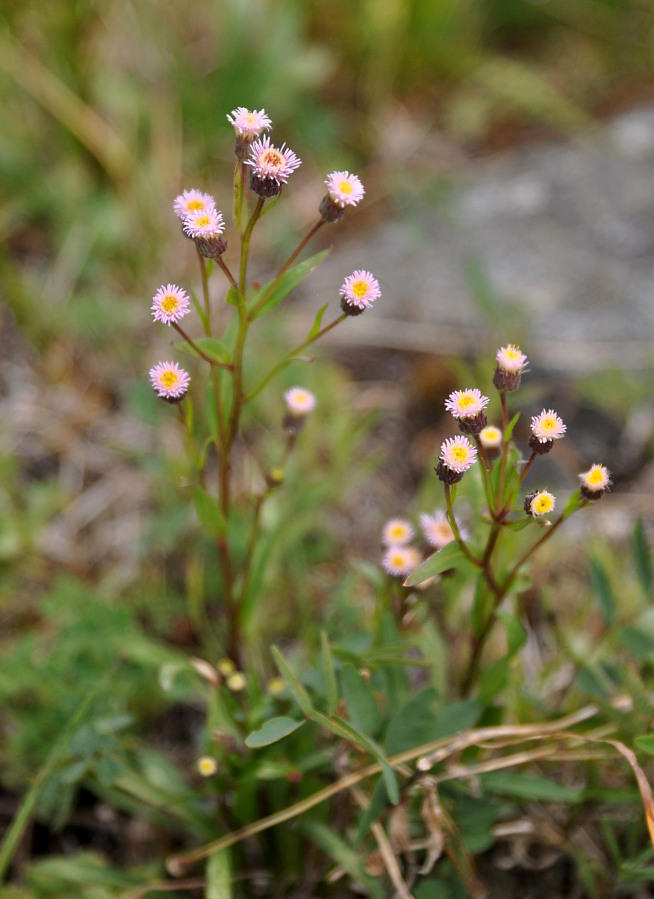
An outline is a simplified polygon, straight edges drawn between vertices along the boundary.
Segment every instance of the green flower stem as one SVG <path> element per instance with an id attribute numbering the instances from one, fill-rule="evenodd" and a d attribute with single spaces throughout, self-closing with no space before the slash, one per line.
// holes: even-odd
<path id="1" fill-rule="evenodd" d="M 504 595 L 508 592 L 520 569 L 528 560 L 532 555 L 536 551 L 549 540 L 566 518 L 562 514 L 546 531 L 545 533 L 530 549 L 526 551 L 514 565 L 501 588 Z"/>
<path id="2" fill-rule="evenodd" d="M 492 488 L 492 482 L 490 478 L 491 468 L 484 448 L 477 434 L 474 439 L 478 449 L 479 455 L 483 463 L 480 469 L 481 473 L 482 482 L 490 514 L 494 518 L 495 506 L 495 500 Z"/>
<path id="3" fill-rule="evenodd" d="M 247 269 L 249 254 L 249 249 L 252 232 L 255 225 L 261 214 L 265 201 L 263 197 L 258 197 L 257 203 L 251 215 L 243 234 L 241 246 L 241 255 L 239 277 L 239 289 L 241 296 L 241 303 L 245 304 L 245 299 L 247 283 Z"/>
<path id="4" fill-rule="evenodd" d="M 277 286 L 281 278 L 290 267 L 302 250 L 323 224 L 324 225 L 326 221 L 322 218 L 312 226 L 283 266 L 278 273 L 274 280 L 269 286 L 249 314 L 249 320 L 251 321 L 255 319 Z"/>
<path id="5" fill-rule="evenodd" d="M 500 465 L 500 472 L 495 508 L 491 513 L 497 522 L 505 514 L 503 506 L 503 498 L 510 441 L 504 439 L 502 447 L 502 451 Z M 504 433 L 507 430 L 509 422 L 507 405 L 506 400 L 506 394 L 503 390 L 500 394 L 502 410 L 503 428 Z"/>
<path id="6" fill-rule="evenodd" d="M 481 561 L 471 553 L 461 535 L 453 512 L 453 508 L 450 485 L 445 483 L 444 488 L 446 504 L 446 512 L 447 518 L 455 538 L 465 555 L 471 563 L 477 567 L 481 567 Z"/>
<path id="7" fill-rule="evenodd" d="M 193 349 L 199 356 L 212 366 L 214 366 L 225 369 L 232 372 L 234 368 L 233 364 L 221 362 L 212 358 L 205 354 L 182 328 L 177 322 L 171 322 L 172 326 L 180 335 Z"/>
<path id="8" fill-rule="evenodd" d="M 206 259 L 197 249 L 197 254 L 199 261 L 201 272 L 202 288 L 203 292 L 204 310 L 205 317 L 203 323 L 204 330 L 206 336 L 211 336 L 212 332 L 211 323 L 210 300 Z"/>
<path id="9" fill-rule="evenodd" d="M 233 212 L 233 216 L 236 227 L 240 237 L 243 237 L 243 226 L 242 222 L 243 218 L 244 186 L 245 182 L 245 164 L 237 161 L 234 173 L 234 189 Z"/>
<path id="10" fill-rule="evenodd" d="M 185 404 L 181 403 L 177 407 L 179 416 L 186 438 L 188 450 L 192 458 L 193 464 L 197 472 L 200 484 L 204 489 L 205 485 L 204 472 L 202 467 L 201 460 L 194 441 L 190 425 L 187 409 Z"/>
<path id="11" fill-rule="evenodd" d="M 347 317 L 347 313 L 342 313 L 339 317 L 323 328 L 312 337 L 306 340 L 292 351 L 271 370 L 254 389 L 244 396 L 243 403 L 251 402 L 268 384 L 276 375 L 280 371 L 295 357 L 310 345 L 339 324 Z"/>

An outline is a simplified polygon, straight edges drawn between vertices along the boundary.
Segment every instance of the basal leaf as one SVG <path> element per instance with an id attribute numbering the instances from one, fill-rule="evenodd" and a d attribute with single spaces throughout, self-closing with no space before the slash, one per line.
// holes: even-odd
<path id="1" fill-rule="evenodd" d="M 420 564 L 404 582 L 404 586 L 410 587 L 419 584 L 433 576 L 449 569 L 458 568 L 463 565 L 470 566 L 470 562 L 457 542 L 453 541 L 433 554 Z"/>

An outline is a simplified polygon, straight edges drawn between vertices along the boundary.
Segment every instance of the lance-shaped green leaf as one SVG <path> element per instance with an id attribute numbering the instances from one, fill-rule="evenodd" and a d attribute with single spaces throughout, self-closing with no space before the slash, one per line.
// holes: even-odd
<path id="1" fill-rule="evenodd" d="M 250 748 L 256 748 L 274 743 L 282 739 L 292 733 L 306 722 L 296 720 L 283 716 L 279 716 L 268 720 L 257 730 L 251 732 L 245 740 L 245 744 Z"/>
<path id="2" fill-rule="evenodd" d="M 263 286 L 254 296 L 250 306 L 251 310 L 256 310 L 263 296 L 267 298 L 257 313 L 251 312 L 253 320 L 271 311 L 278 306 L 297 285 L 314 270 L 317 265 L 325 258 L 329 251 L 325 250 L 289 269 L 278 281 L 274 280 Z"/>
<path id="3" fill-rule="evenodd" d="M 450 569 L 459 568 L 463 566 L 472 567 L 472 564 L 463 551 L 459 543 L 453 541 L 433 554 L 417 567 L 405 581 L 404 586 L 410 587 L 419 584 L 433 576 Z"/>
<path id="4" fill-rule="evenodd" d="M 324 304 L 318 311 L 316 315 L 313 323 L 307 335 L 307 340 L 313 339 L 317 334 L 319 332 L 324 314 L 328 307 L 328 304 Z"/>
<path id="5" fill-rule="evenodd" d="M 226 522 L 221 510 L 216 500 L 198 486 L 193 486 L 193 496 L 195 509 L 202 526 L 213 539 L 219 539 L 223 537 L 226 531 Z"/>
<path id="6" fill-rule="evenodd" d="M 271 651 L 277 665 L 291 693 L 302 710 L 307 717 L 311 717 L 312 709 L 311 701 L 306 691 L 282 654 L 274 645 Z"/>

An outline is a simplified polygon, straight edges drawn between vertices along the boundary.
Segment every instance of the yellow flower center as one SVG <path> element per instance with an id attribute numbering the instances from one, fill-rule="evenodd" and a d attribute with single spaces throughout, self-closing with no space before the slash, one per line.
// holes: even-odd
<path id="1" fill-rule="evenodd" d="M 451 449 L 453 460 L 457 462 L 465 462 L 468 457 L 468 451 L 465 447 L 459 446 L 455 446 Z"/>
<path id="2" fill-rule="evenodd" d="M 394 525 L 390 530 L 390 534 L 391 538 L 396 539 L 401 539 L 406 536 L 406 528 L 401 525 Z"/>
<path id="3" fill-rule="evenodd" d="M 177 297 L 171 294 L 167 294 L 161 301 L 161 307 L 163 311 L 169 314 L 175 312 L 179 307 L 179 302 Z"/>
<path id="4" fill-rule="evenodd" d="M 603 471 L 598 468 L 590 471 L 587 479 L 590 484 L 596 485 L 601 484 L 604 478 Z"/>
<path id="5" fill-rule="evenodd" d="M 553 504 L 551 497 L 546 495 L 540 495 L 534 499 L 532 507 L 533 511 L 538 514 L 543 514 L 552 510 Z"/>
<path id="6" fill-rule="evenodd" d="M 203 227 L 209 225 L 211 222 L 210 216 L 207 214 L 196 217 L 195 223 L 196 227 Z"/>
<path id="7" fill-rule="evenodd" d="M 338 183 L 338 187 L 341 192 L 347 194 L 351 194 L 353 190 L 352 183 L 348 180 L 343 179 Z"/>
<path id="8" fill-rule="evenodd" d="M 368 292 L 369 288 L 368 284 L 364 279 L 359 279 L 351 283 L 351 290 L 356 296 L 360 298 L 365 297 Z"/>
<path id="9" fill-rule="evenodd" d="M 198 198 L 193 199 L 188 201 L 187 208 L 189 212 L 201 211 L 205 205 L 204 201 Z"/>
<path id="10" fill-rule="evenodd" d="M 285 162 L 283 155 L 278 151 L 273 148 L 269 148 L 262 153 L 260 157 L 260 163 L 276 168 L 281 168 Z"/>
<path id="11" fill-rule="evenodd" d="M 474 405 L 475 401 L 474 397 L 468 395 L 464 395 L 459 398 L 459 407 L 463 409 L 468 408 L 472 405 Z"/>
<path id="12" fill-rule="evenodd" d="M 177 373 L 170 369 L 163 372 L 160 376 L 160 381 L 162 385 L 167 389 L 174 387 L 179 381 L 179 377 Z"/>
<path id="13" fill-rule="evenodd" d="M 558 423 L 556 419 L 552 417 L 546 417 L 541 420 L 541 428 L 545 431 L 553 431 L 557 429 Z"/>

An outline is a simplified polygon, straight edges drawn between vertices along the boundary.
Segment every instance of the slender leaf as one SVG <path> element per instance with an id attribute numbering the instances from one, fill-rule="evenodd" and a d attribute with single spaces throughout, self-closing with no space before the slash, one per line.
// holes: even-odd
<path id="1" fill-rule="evenodd" d="M 309 836 L 317 844 L 342 868 L 365 889 L 367 895 L 375 899 L 384 899 L 386 894 L 380 882 L 365 873 L 364 860 L 348 841 L 344 839 L 324 824 L 314 820 L 307 820 L 302 822 L 301 827 Z"/>
<path id="2" fill-rule="evenodd" d="M 312 707 L 310 699 L 306 691 L 288 664 L 281 652 L 273 645 L 271 651 L 277 665 L 291 693 L 306 716 L 310 717 L 312 713 Z"/>
<path id="3" fill-rule="evenodd" d="M 327 703 L 327 710 L 329 715 L 333 715 L 336 711 L 338 703 L 338 693 L 332 649 L 327 635 L 325 631 L 321 631 L 321 666 L 325 683 Z"/>
<path id="4" fill-rule="evenodd" d="M 613 624 L 615 620 L 616 610 L 616 599 L 607 572 L 598 557 L 591 557 L 589 560 L 589 571 L 591 587 L 597 598 L 601 613 L 604 620 L 607 625 Z"/>
<path id="5" fill-rule="evenodd" d="M 324 314 L 328 307 L 328 304 L 324 304 L 318 311 L 316 315 L 313 323 L 307 335 L 307 340 L 313 339 L 316 335 L 320 329 L 320 328 Z"/>
<path id="6" fill-rule="evenodd" d="M 317 265 L 325 258 L 329 251 L 324 250 L 290 269 L 281 277 L 274 287 L 275 282 L 271 281 L 254 294 L 250 307 L 252 309 L 256 307 L 261 297 L 266 296 L 271 291 L 261 309 L 253 316 L 253 320 L 271 311 L 278 306 L 295 287 L 314 270 Z"/>
<path id="7" fill-rule="evenodd" d="M 226 522 L 221 510 L 216 500 L 198 486 L 193 486 L 193 498 L 196 511 L 201 524 L 205 531 L 214 539 L 219 539 L 223 537 L 226 532 Z"/>
<path id="8" fill-rule="evenodd" d="M 433 554 L 420 564 L 404 582 L 404 586 L 410 587 L 419 584 L 433 576 L 447 570 L 463 566 L 472 567 L 470 562 L 457 542 L 453 541 Z"/>
<path id="9" fill-rule="evenodd" d="M 526 799 L 557 802 L 572 802 L 579 801 L 582 795 L 582 791 L 559 784 L 544 777 L 533 776 L 511 771 L 495 771 L 480 776 L 484 791 Z"/>
<path id="10" fill-rule="evenodd" d="M 287 717 L 281 716 L 270 719 L 264 723 L 262 727 L 250 733 L 245 740 L 246 745 L 250 748 L 256 748 L 274 743 L 282 739 L 292 733 L 304 724 L 304 721 L 297 721 Z"/>
<path id="11" fill-rule="evenodd" d="M 637 575 L 640 585 L 647 598 L 650 598 L 654 588 L 654 576 L 652 554 L 649 549 L 642 519 L 638 519 L 634 528 L 633 537 L 633 551 Z"/>
<path id="12" fill-rule="evenodd" d="M 514 430 L 521 415 L 519 410 L 512 418 L 509 423 L 504 433 L 503 437 L 504 443 L 510 440 L 512 436 Z"/>

